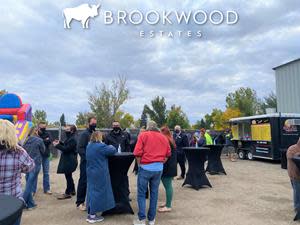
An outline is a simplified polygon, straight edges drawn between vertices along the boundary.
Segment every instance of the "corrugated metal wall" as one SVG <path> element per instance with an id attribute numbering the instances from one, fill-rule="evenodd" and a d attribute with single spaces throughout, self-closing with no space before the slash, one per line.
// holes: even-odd
<path id="1" fill-rule="evenodd" d="M 278 112 L 287 113 L 300 113 L 300 60 L 297 61 L 278 68 L 275 70 L 276 78 L 276 86 L 277 104 Z"/>

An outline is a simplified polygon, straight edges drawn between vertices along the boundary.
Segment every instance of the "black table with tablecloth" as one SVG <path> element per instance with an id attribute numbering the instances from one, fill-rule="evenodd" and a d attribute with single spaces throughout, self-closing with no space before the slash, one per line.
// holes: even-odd
<path id="1" fill-rule="evenodd" d="M 293 161 L 296 165 L 299 170 L 300 170 L 300 157 L 298 156 L 296 156 L 292 158 Z M 300 212 L 298 212 L 300 211 L 296 212 L 296 216 L 294 217 L 294 221 L 300 220 Z"/>
<path id="2" fill-rule="evenodd" d="M 204 147 L 197 147 L 199 148 L 193 147 L 185 147 L 183 149 L 186 155 L 186 157 L 188 161 L 188 165 L 189 165 L 185 180 L 182 186 L 187 185 L 191 185 L 194 189 L 198 190 L 202 187 L 205 186 L 212 187 L 206 175 L 204 168 L 204 164 L 206 160 L 209 149 L 210 148 Z"/>
<path id="3" fill-rule="evenodd" d="M 283 169 L 287 169 L 287 159 L 286 155 L 287 153 L 287 149 L 280 149 L 281 157 L 281 168 Z"/>
<path id="4" fill-rule="evenodd" d="M 19 199 L 12 196 L 0 195 L 0 225 L 14 225 L 18 219 L 22 216 L 23 207 L 24 203 Z"/>
<path id="5" fill-rule="evenodd" d="M 116 207 L 103 213 L 103 215 L 114 214 L 134 214 L 134 213 L 130 204 L 129 195 L 129 189 L 128 176 L 127 174 L 130 167 L 134 159 L 134 155 L 131 153 L 124 152 L 122 153 L 117 153 L 113 156 L 109 157 L 109 169 L 112 187 L 116 205 Z"/>
<path id="6" fill-rule="evenodd" d="M 204 146 L 207 147 L 211 150 L 208 151 L 208 162 L 206 170 L 208 172 L 212 175 L 221 174 L 225 174 L 226 176 L 226 173 L 221 160 L 222 148 L 223 150 L 224 145 L 208 145 Z"/>
<path id="7" fill-rule="evenodd" d="M 300 156 L 296 156 L 292 158 L 293 162 L 294 162 L 299 170 L 300 170 Z"/>

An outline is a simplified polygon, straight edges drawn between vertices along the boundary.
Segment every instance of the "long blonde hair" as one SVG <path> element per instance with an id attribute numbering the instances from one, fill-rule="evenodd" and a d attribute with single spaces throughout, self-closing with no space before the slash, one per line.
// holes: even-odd
<path id="1" fill-rule="evenodd" d="M 98 142 L 102 142 L 103 138 L 103 136 L 102 132 L 98 131 L 96 131 L 92 133 L 90 140 L 92 143 Z"/>
<path id="2" fill-rule="evenodd" d="M 7 120 L 0 119 L 0 144 L 4 146 L 8 149 L 15 150 L 17 149 L 18 139 L 17 139 L 15 126 L 10 122 Z"/>

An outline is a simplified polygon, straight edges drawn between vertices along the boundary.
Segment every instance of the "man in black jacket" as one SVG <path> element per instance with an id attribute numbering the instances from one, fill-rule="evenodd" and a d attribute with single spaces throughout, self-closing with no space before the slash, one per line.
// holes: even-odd
<path id="1" fill-rule="evenodd" d="M 46 148 L 44 153 L 42 153 L 42 159 L 43 179 L 43 190 L 45 194 L 51 195 L 52 193 L 50 189 L 50 177 L 49 173 L 50 167 L 50 158 L 49 160 L 50 154 L 50 149 L 51 139 L 49 133 L 45 130 L 47 129 L 47 125 L 46 122 L 39 122 L 38 127 L 38 134 L 39 136 L 43 141 Z M 36 193 L 37 187 L 37 183 L 35 183 L 34 186 L 34 193 Z"/>
<path id="2" fill-rule="evenodd" d="M 109 134 L 105 136 L 105 143 L 108 145 L 113 145 L 119 152 L 119 150 L 122 152 L 131 152 L 130 145 L 130 135 L 122 130 L 118 121 L 114 121 L 112 124 L 112 130 Z"/>
<path id="3" fill-rule="evenodd" d="M 189 143 L 188 138 L 186 134 L 182 133 L 181 128 L 179 125 L 176 125 L 174 129 L 175 133 L 174 131 L 173 137 L 176 143 L 177 161 L 177 162 L 180 166 L 181 170 L 181 176 L 177 178 L 179 180 L 184 179 L 186 171 L 185 165 L 186 159 L 185 153 L 184 152 L 182 148 L 184 147 L 188 147 L 189 145 Z"/>
<path id="4" fill-rule="evenodd" d="M 130 134 L 125 131 L 122 130 L 119 122 L 118 121 L 114 121 L 112 124 L 112 130 L 109 134 L 105 136 L 105 140 L 104 140 L 107 145 L 113 145 L 118 151 L 119 152 L 131 152 L 130 139 Z M 129 193 L 130 195 L 129 186 L 129 180 L 127 175 L 126 184 L 126 190 L 128 198 L 129 200 Z"/>
<path id="5" fill-rule="evenodd" d="M 86 165 L 86 148 L 90 140 L 91 134 L 96 130 L 97 122 L 96 117 L 93 116 L 88 118 L 88 128 L 80 134 L 77 145 L 77 151 L 80 156 L 80 177 L 78 182 L 77 193 L 77 199 L 76 204 L 78 209 L 85 211 L 86 209 L 84 202 L 85 203 L 86 194 L 87 186 Z"/>

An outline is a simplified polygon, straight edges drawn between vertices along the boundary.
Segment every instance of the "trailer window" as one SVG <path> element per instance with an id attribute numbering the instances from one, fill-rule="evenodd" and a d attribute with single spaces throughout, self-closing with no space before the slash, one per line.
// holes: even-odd
<path id="1" fill-rule="evenodd" d="M 238 125 L 232 125 L 232 127 L 231 127 L 233 139 L 238 140 L 239 138 L 238 129 Z"/>
<path id="2" fill-rule="evenodd" d="M 252 140 L 261 141 L 271 141 L 271 127 L 269 123 L 265 124 L 255 124 L 251 125 L 251 128 Z"/>
<path id="3" fill-rule="evenodd" d="M 233 139 L 238 140 L 251 140 L 251 126 L 249 121 L 243 121 L 242 123 L 232 124 L 231 127 L 233 138 Z"/>

